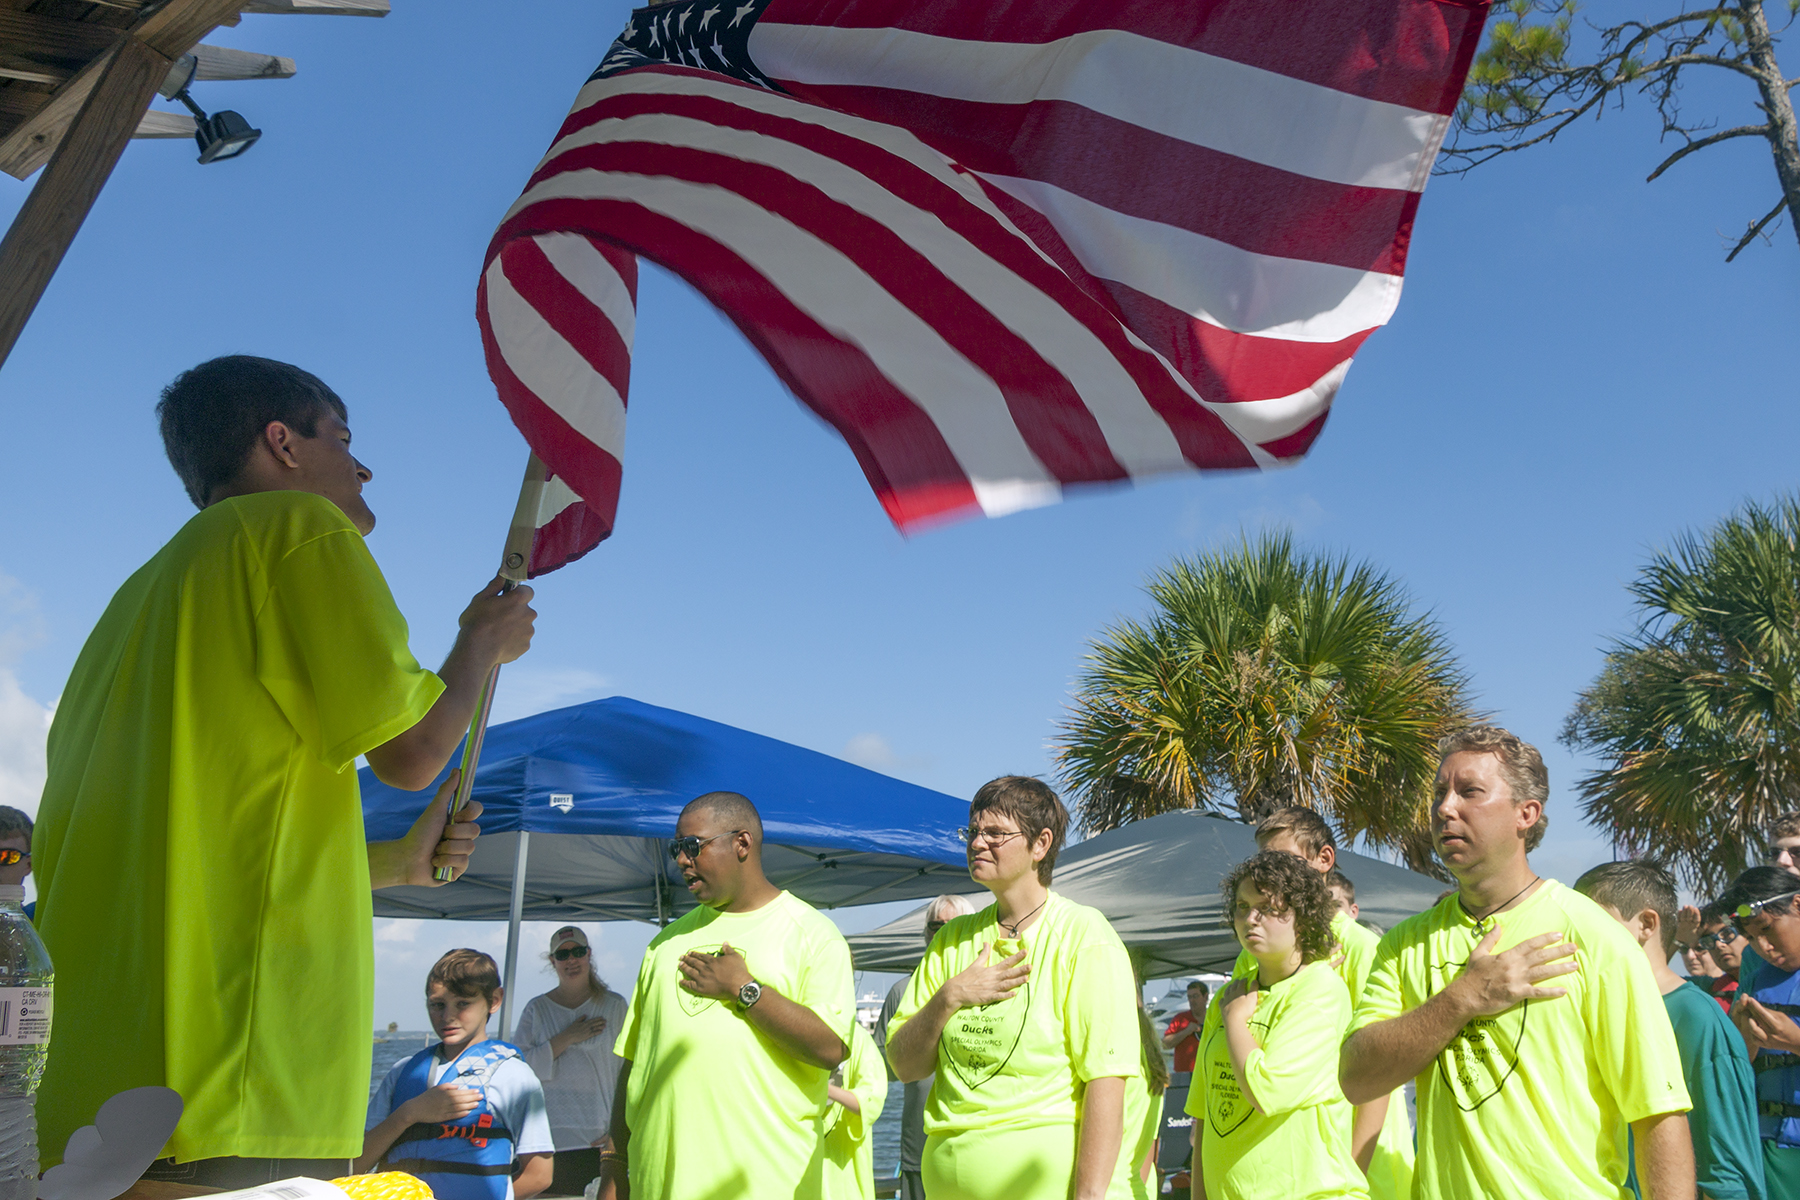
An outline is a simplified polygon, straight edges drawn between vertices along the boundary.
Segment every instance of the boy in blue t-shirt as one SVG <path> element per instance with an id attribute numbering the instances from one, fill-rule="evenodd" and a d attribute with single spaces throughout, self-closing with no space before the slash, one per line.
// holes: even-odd
<path id="1" fill-rule="evenodd" d="M 486 1025 L 502 996 L 497 965 L 486 953 L 460 948 L 443 955 L 427 976 L 426 1001 L 430 1023 L 443 1041 L 394 1065 L 371 1097 L 362 1156 L 354 1164 L 358 1174 L 378 1165 L 422 1178 L 442 1200 L 530 1200 L 553 1180 L 553 1143 L 541 1083 L 515 1046 L 486 1038 Z"/>
<path id="2" fill-rule="evenodd" d="M 1674 879 L 1661 865 L 1646 861 L 1623 861 L 1592 868 L 1577 881 L 1574 888 L 1607 910 L 1625 926 L 1645 952 L 1669 1016 L 1693 1109 L 1687 1114 L 1699 1194 L 1712 1200 L 1764 1200 L 1768 1197 L 1760 1138 L 1755 1078 L 1738 1033 L 1719 1005 L 1703 990 L 1674 973 L 1668 965 L 1675 948 L 1677 897 Z M 1633 1154 L 1627 1185 L 1639 1195 Z"/>

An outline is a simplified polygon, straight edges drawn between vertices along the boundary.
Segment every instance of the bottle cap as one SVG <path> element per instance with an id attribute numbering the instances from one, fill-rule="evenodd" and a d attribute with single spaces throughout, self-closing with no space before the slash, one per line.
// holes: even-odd
<path id="1" fill-rule="evenodd" d="M 22 903 L 25 895 L 25 889 L 22 884 L 14 885 L 6 885 L 0 884 L 0 902 L 13 901 Z"/>

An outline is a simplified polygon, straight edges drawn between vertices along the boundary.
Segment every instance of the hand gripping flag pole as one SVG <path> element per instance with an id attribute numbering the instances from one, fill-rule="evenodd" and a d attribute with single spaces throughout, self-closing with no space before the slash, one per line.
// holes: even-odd
<path id="1" fill-rule="evenodd" d="M 503 578 L 502 593 L 510 591 L 528 578 L 539 513 L 548 474 L 547 466 L 534 454 L 529 456 L 515 512 L 506 538 L 500 574 Z M 448 808 L 447 825 L 455 820 L 470 797 L 496 690 L 501 665 L 495 664 L 491 669 L 481 691 L 464 745 L 459 782 Z M 448 883 L 453 877 L 448 867 L 434 868 L 434 879 Z"/>

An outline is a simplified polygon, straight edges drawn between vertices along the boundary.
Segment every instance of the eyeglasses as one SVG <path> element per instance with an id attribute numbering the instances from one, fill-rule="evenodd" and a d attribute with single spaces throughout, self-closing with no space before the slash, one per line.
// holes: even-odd
<path id="1" fill-rule="evenodd" d="M 668 845 L 670 858 L 678 860 L 684 856 L 691 861 L 697 859 L 700 849 L 711 841 L 745 832 L 741 830 L 733 830 L 705 838 L 694 836 L 685 836 L 671 839 Z"/>
<path id="2" fill-rule="evenodd" d="M 30 858 L 30 852 L 10 848 L 0 849 L 0 866 L 8 866 L 17 864 Z"/>
<path id="3" fill-rule="evenodd" d="M 959 830 L 959 834 L 966 845 L 972 845 L 979 841 L 983 842 L 991 848 L 1000 846 L 1013 838 L 1026 836 L 1022 831 L 1011 831 L 990 827 L 981 828 L 970 827 Z"/>
<path id="4" fill-rule="evenodd" d="M 577 959 L 585 958 L 589 952 L 589 948 L 581 945 L 561 947 L 553 952 L 553 958 L 557 961 L 565 961 L 572 958 Z"/>
<path id="5" fill-rule="evenodd" d="M 1730 926 L 1726 927 L 1709 934 L 1698 937 L 1693 944 L 1693 948 L 1710 955 L 1719 945 L 1728 945 L 1735 941 L 1744 940 L 1740 932 Z"/>
<path id="6" fill-rule="evenodd" d="M 1771 907 L 1789 905 L 1796 896 L 1800 896 L 1800 891 L 1793 891 L 1761 900 L 1739 905 L 1733 915 L 1732 925 L 1740 936 L 1747 938 L 1751 935 L 1744 929 L 1744 923 L 1762 914 Z"/>
<path id="7" fill-rule="evenodd" d="M 925 936 L 928 941 L 934 938 L 939 931 L 948 923 L 944 921 L 927 921 L 924 926 Z"/>

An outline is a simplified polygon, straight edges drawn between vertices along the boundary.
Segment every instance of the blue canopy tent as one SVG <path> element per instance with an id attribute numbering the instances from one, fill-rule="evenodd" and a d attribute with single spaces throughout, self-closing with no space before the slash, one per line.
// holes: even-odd
<path id="1" fill-rule="evenodd" d="M 967 887 L 966 856 L 957 832 L 966 822 L 968 802 L 761 735 L 620 696 L 526 717 L 488 729 L 472 795 L 483 804 L 482 833 L 465 876 L 440 888 L 396 887 L 374 893 L 376 916 L 509 921 L 506 981 L 516 974 L 520 920 L 639 920 L 663 923 L 695 906 L 665 848 L 683 805 L 712 789 L 738 791 L 756 803 L 765 827 L 764 867 L 771 881 L 819 907 L 922 898 Z M 365 768 L 360 776 L 367 837 L 381 841 L 405 835 L 431 793 L 389 788 Z M 511 988 L 503 1001 L 502 1036 L 510 1030 Z"/>

